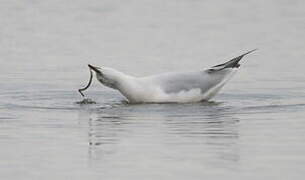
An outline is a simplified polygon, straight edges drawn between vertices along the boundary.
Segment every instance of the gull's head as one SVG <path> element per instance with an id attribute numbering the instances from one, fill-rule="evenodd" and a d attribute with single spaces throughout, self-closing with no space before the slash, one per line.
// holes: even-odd
<path id="1" fill-rule="evenodd" d="M 95 72 L 96 73 L 96 77 L 98 80 L 99 81 L 106 86 L 113 88 L 117 88 L 115 87 L 124 80 L 127 76 L 124 74 L 123 73 L 111 68 L 103 67 L 91 66 L 93 65 L 88 64 L 89 68 Z"/>

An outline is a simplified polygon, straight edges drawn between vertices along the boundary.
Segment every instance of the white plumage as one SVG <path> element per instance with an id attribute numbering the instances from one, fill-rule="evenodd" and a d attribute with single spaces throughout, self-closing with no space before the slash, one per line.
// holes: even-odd
<path id="1" fill-rule="evenodd" d="M 129 103 L 143 103 L 147 102 L 154 103 L 179 102 L 196 102 L 208 100 L 215 96 L 223 86 L 232 76 L 240 65 L 239 61 L 247 54 L 255 50 L 252 50 L 225 63 L 214 66 L 206 70 L 181 73 L 168 73 L 143 77 L 136 77 L 128 75 L 111 68 L 103 67 L 98 67 L 90 65 L 88 66 L 96 72 L 96 78 L 104 85 L 117 90 L 128 99 Z"/>

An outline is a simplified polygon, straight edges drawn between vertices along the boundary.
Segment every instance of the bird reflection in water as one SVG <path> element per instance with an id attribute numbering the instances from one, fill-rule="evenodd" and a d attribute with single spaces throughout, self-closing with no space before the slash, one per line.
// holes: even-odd
<path id="1" fill-rule="evenodd" d="M 130 105 L 119 106 L 114 108 L 105 109 L 95 112 L 95 117 L 89 118 L 89 130 L 88 134 L 89 146 L 89 158 L 92 164 L 96 164 L 100 161 L 112 162 L 118 160 L 126 163 L 138 160 L 153 161 L 159 159 L 160 162 L 189 161 L 199 164 L 203 162 L 210 162 L 210 165 L 223 166 L 230 168 L 235 167 L 231 164 L 235 164 L 239 161 L 238 132 L 238 118 L 234 117 L 234 111 L 231 107 L 227 106 L 222 103 L 210 102 L 204 103 L 184 104 L 152 104 Z"/>

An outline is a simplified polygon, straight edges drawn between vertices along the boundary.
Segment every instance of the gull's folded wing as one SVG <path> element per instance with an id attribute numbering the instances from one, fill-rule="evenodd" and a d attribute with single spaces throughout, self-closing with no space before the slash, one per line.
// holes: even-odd
<path id="1" fill-rule="evenodd" d="M 239 61 L 246 55 L 252 52 L 258 50 L 256 49 L 249 51 L 243 54 L 228 61 L 222 64 L 217 65 L 212 67 L 207 70 L 207 72 L 212 73 L 210 72 L 219 71 L 226 68 L 238 68 L 240 66 Z"/>

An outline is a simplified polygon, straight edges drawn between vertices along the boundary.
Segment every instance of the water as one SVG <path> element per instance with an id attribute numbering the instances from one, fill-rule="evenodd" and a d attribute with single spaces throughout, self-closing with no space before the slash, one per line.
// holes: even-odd
<path id="1" fill-rule="evenodd" d="M 0 8 L 0 52 L 1 56 L 0 77 L 0 179 L 205 179 L 303 179 L 305 167 L 305 87 L 304 82 L 305 50 L 305 23 L 305 2 L 296 0 L 286 1 L 185 1 L 181 0 L 159 1 L 154 0 L 140 1 L 53 1 L 14 1 L 2 0 Z M 150 104 L 128 105 L 119 93 L 102 86 L 96 82 L 84 93 L 97 104 L 76 104 L 83 99 L 76 90 L 85 86 L 89 78 L 88 63 L 112 67 L 133 75 L 140 76 L 172 71 L 187 71 L 200 69 L 221 63 L 254 48 L 260 48 L 257 52 L 245 57 L 240 70 L 212 102 L 181 104 Z"/>

